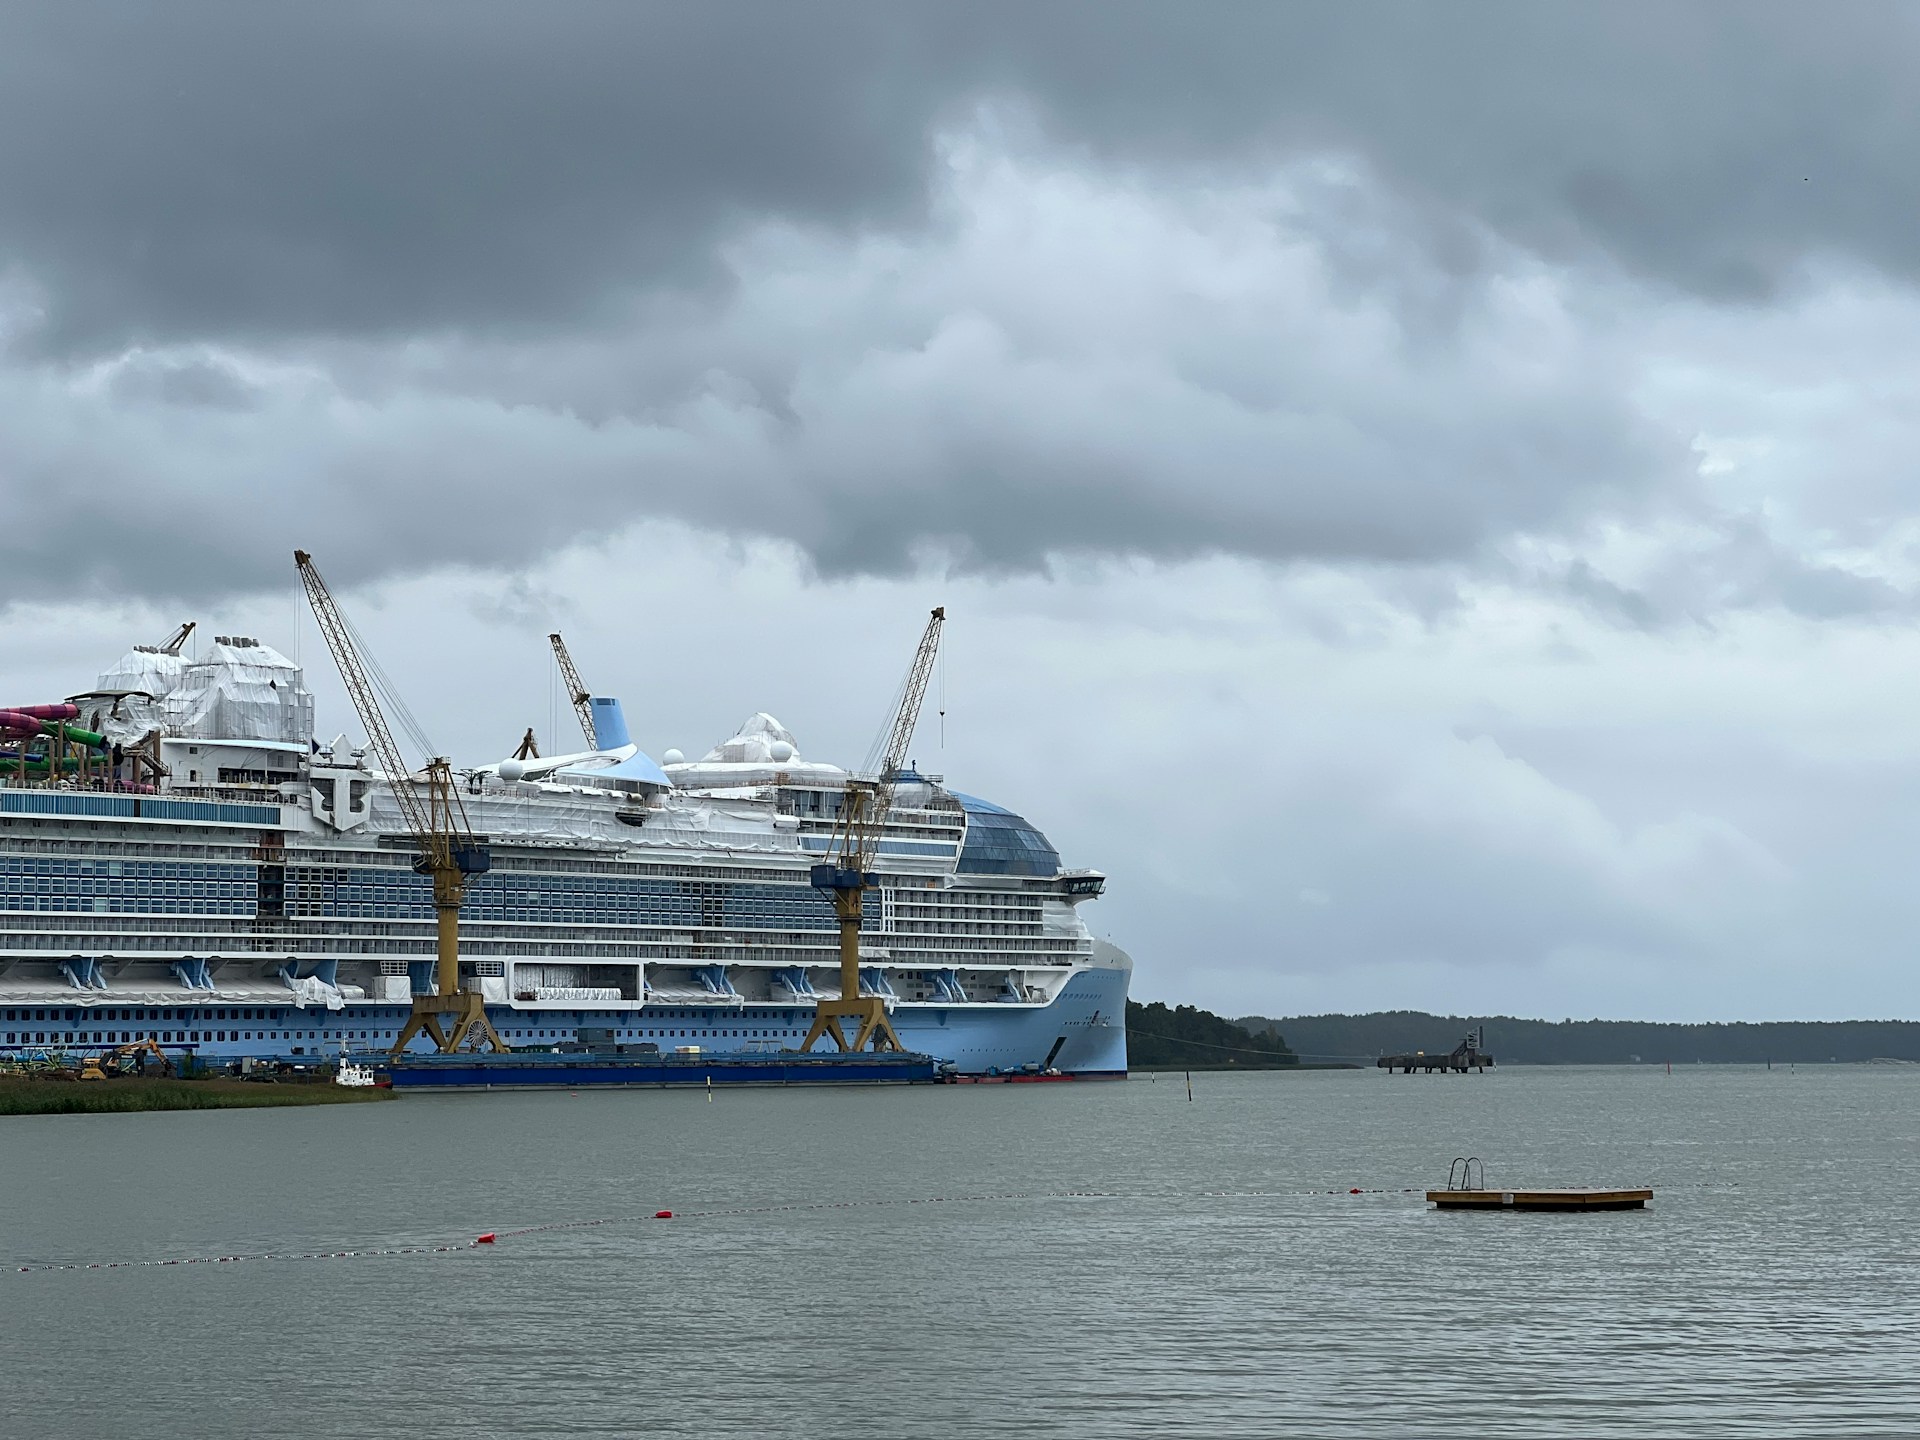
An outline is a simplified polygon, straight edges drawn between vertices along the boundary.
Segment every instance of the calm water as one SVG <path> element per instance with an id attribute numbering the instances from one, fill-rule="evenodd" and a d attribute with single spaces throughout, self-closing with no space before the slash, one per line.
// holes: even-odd
<path id="1" fill-rule="evenodd" d="M 669 1435 L 674 1436 L 1910 1435 L 1920 1431 L 1920 1068 L 1836 1068 L 1512 1070 L 1485 1077 L 1392 1077 L 1372 1071 L 1196 1077 L 1193 1104 L 1178 1077 L 1103 1084 L 898 1090 L 453 1096 L 307 1110 L 0 1120 L 0 1433 L 25 1436 Z M 1484 1156 L 1492 1183 L 1650 1183 L 1659 1190 L 1651 1212 L 1578 1216 L 1436 1215 L 1416 1196 L 1465 1151 Z M 745 1210 L 537 1232 L 453 1253 L 20 1274 L 18 1264 L 436 1245 L 526 1226 L 644 1213 Z"/>

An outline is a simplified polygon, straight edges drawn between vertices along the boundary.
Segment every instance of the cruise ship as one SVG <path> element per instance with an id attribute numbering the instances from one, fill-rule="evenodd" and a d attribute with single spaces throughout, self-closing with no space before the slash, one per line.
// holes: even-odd
<path id="1" fill-rule="evenodd" d="M 220 636 L 189 657 L 186 625 L 166 644 L 134 647 L 81 694 L 0 708 L 0 1057 L 68 1053 L 148 1040 L 217 1065 L 374 1055 L 390 1049 L 434 978 L 435 922 L 430 879 L 413 871 L 416 846 L 390 786 L 363 744 L 315 738 L 313 700 L 299 665 L 251 636 Z M 850 772 L 803 756 L 793 735 L 763 712 L 697 760 L 668 749 L 657 762 L 633 744 L 618 700 L 592 697 L 594 748 L 567 755 L 510 759 L 458 771 L 462 802 L 493 863 L 469 883 L 461 918 L 460 986 L 480 991 L 499 1036 L 516 1050 L 594 1043 L 724 1052 L 796 1049 L 807 1035 L 817 1000 L 839 996 L 837 925 L 831 901 L 809 885 L 810 867 L 827 858 Z M 1100 871 L 1066 868 L 1043 833 L 1017 813 L 911 770 L 898 777 L 861 930 L 861 991 L 883 997 L 900 1042 L 969 1075 L 1046 1070 L 1084 1077 L 1124 1075 L 1128 956 L 1091 935 L 1080 911 L 1105 888 Z"/>

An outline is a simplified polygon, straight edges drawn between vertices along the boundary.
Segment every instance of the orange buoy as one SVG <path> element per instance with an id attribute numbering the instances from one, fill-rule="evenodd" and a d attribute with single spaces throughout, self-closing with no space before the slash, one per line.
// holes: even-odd
<path id="1" fill-rule="evenodd" d="M 492 1244 L 496 1242 L 496 1232 L 487 1232 L 477 1237 L 475 1244 Z"/>

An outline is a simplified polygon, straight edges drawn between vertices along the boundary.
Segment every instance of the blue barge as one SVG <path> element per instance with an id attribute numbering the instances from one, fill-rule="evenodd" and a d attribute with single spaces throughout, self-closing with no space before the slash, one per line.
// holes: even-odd
<path id="1" fill-rule="evenodd" d="M 560 1087 L 574 1088 L 751 1086 L 932 1083 L 937 1077 L 937 1063 L 930 1055 L 898 1052 L 816 1053 L 785 1051 L 702 1054 L 634 1054 L 613 1052 L 408 1054 L 394 1057 L 385 1067 L 395 1090 L 435 1090 Z"/>

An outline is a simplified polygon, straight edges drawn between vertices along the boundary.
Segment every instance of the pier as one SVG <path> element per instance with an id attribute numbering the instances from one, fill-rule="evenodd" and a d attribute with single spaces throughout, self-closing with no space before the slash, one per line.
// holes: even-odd
<path id="1" fill-rule="evenodd" d="M 1442 1054 L 1429 1054 L 1425 1051 L 1380 1057 L 1375 1065 L 1391 1072 L 1410 1074 L 1417 1070 L 1427 1073 L 1465 1073 L 1494 1067 L 1494 1057 L 1483 1049 L 1482 1031 L 1470 1031 L 1453 1051 Z"/>

